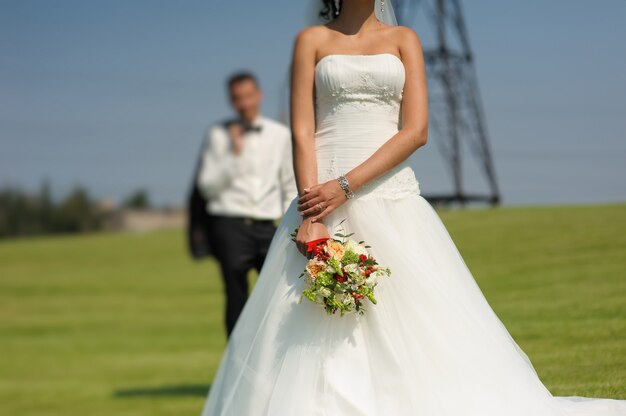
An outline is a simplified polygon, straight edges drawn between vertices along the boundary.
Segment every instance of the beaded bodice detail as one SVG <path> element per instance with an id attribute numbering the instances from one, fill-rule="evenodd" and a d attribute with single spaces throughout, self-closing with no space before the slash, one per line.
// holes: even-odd
<path id="1" fill-rule="evenodd" d="M 346 107 L 350 107 L 359 110 L 368 110 L 373 106 L 378 107 L 378 111 L 386 110 L 392 115 L 398 116 L 402 97 L 404 80 L 404 70 L 402 62 L 394 54 L 383 54 L 379 55 L 328 55 L 322 58 L 316 66 L 316 76 L 318 83 L 316 90 L 316 108 L 320 118 L 337 112 Z M 363 61 L 358 63 L 358 58 L 365 58 L 368 62 L 371 57 L 390 58 L 382 60 L 375 65 L 363 65 Z"/>
<path id="2" fill-rule="evenodd" d="M 405 76 L 404 65 L 399 57 L 389 53 L 370 55 L 353 55 L 333 54 L 322 57 L 315 67 L 315 98 L 316 150 L 318 165 L 318 182 L 322 183 L 345 173 L 365 160 L 398 131 L 401 124 L 401 106 Z M 379 197 L 392 198 L 399 198 L 409 194 L 420 194 L 419 185 L 412 168 L 404 161 L 381 176 L 369 182 L 355 192 L 355 199 L 366 199 Z"/>

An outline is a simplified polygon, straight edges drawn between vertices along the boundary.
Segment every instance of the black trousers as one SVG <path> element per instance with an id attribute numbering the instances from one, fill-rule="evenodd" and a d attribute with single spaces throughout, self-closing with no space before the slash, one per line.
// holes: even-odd
<path id="1" fill-rule="evenodd" d="M 213 215 L 209 235 L 215 256 L 219 263 L 223 279 L 226 298 L 225 319 L 226 330 L 229 337 L 242 310 L 248 298 L 248 273 L 250 269 L 255 268 L 260 271 L 264 262 L 272 239 L 276 230 L 275 220 L 257 220 L 249 218 Z"/>

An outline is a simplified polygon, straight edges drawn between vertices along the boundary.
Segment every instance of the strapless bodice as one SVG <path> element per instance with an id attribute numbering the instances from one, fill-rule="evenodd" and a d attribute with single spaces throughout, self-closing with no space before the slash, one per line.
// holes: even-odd
<path id="1" fill-rule="evenodd" d="M 315 139 L 318 168 L 318 181 L 321 183 L 346 173 L 365 160 L 389 139 L 398 132 L 401 121 L 401 106 L 405 75 L 404 65 L 400 58 L 390 53 L 364 55 L 331 54 L 321 58 L 315 67 Z M 356 192 L 356 196 L 360 199 L 372 197 L 401 197 L 409 193 L 419 193 L 419 185 L 412 168 L 404 161 L 378 178 L 368 183 Z"/>

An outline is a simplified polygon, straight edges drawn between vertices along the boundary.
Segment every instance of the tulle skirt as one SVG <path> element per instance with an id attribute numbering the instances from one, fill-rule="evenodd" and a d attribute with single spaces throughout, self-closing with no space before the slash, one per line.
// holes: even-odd
<path id="1" fill-rule="evenodd" d="M 203 416 L 231 415 L 236 416 L 284 415 L 365 416 L 609 416 L 626 415 L 626 401 L 577 397 L 553 397 L 541 382 L 528 358 L 515 342 L 487 302 L 435 210 L 420 194 L 413 194 L 400 198 L 351 199 L 322 220 L 333 235 L 344 218 L 343 229 L 371 246 L 371 254 L 383 265 L 392 269 L 392 277 L 382 279 L 376 288 L 377 305 L 366 304 L 365 315 L 328 316 L 322 307 L 305 299 L 299 303 L 304 282 L 299 277 L 307 260 L 297 250 L 289 235 L 301 221 L 294 198 L 278 228 L 255 287 L 232 333 L 203 410 Z"/>

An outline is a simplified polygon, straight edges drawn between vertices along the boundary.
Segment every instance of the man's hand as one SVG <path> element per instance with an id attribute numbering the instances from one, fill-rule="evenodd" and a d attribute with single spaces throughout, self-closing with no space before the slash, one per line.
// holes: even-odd
<path id="1" fill-rule="evenodd" d="M 330 236 L 326 227 L 322 222 L 311 222 L 310 218 L 305 218 L 301 224 L 296 235 L 296 245 L 301 254 L 302 254 L 308 258 L 311 256 L 311 252 L 307 253 L 307 242 L 323 238 L 329 238 Z"/>
<path id="2" fill-rule="evenodd" d="M 311 221 L 315 223 L 348 200 L 337 179 L 332 179 L 322 184 L 316 185 L 310 188 L 305 189 L 303 194 L 298 201 L 298 209 L 303 216 L 307 217 L 311 217 Z"/>
<path id="3" fill-rule="evenodd" d="M 232 150 L 235 155 L 240 155 L 243 150 L 244 146 L 244 136 L 243 138 L 244 131 L 243 127 L 239 122 L 234 122 L 229 124 L 228 128 L 229 134 L 230 139 L 231 137 Z"/>

